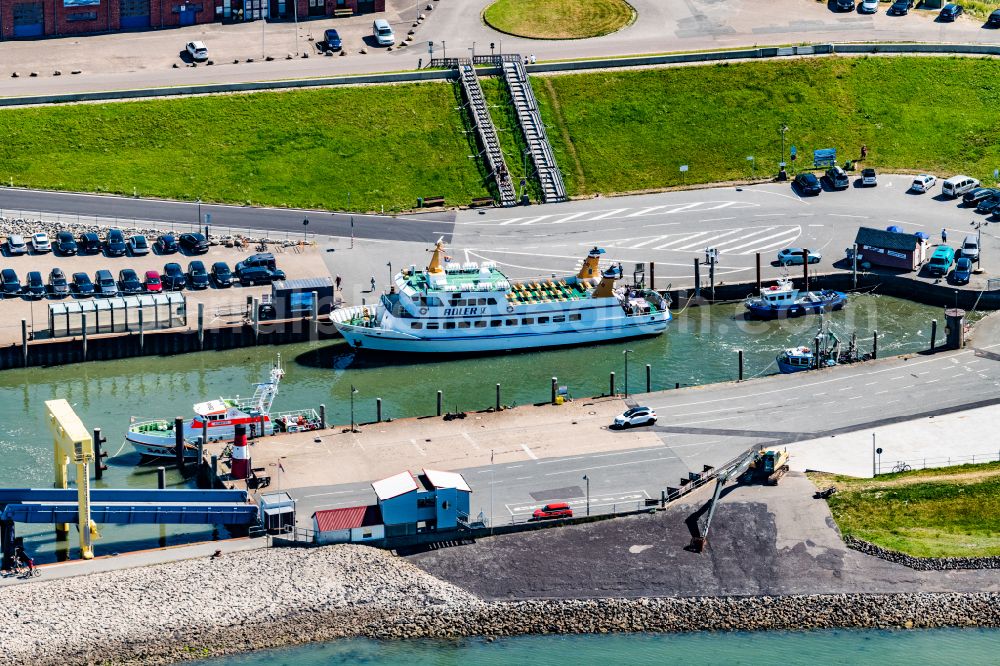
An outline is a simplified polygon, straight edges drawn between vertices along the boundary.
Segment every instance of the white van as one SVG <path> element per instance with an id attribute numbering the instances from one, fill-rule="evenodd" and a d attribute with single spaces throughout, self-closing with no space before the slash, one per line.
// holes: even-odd
<path id="1" fill-rule="evenodd" d="M 388 22 L 384 19 L 376 19 L 373 23 L 373 35 L 376 41 L 379 46 L 392 46 L 395 41 L 393 30 Z"/>
<path id="2" fill-rule="evenodd" d="M 976 179 L 965 175 L 957 175 L 945 180 L 942 185 L 942 194 L 952 198 L 960 196 L 973 189 L 979 186 L 980 182 Z"/>

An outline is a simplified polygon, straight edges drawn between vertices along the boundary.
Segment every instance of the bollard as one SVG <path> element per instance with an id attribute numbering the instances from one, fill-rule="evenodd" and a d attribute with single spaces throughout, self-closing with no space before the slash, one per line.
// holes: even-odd
<path id="1" fill-rule="evenodd" d="M 646 392 L 649 393 L 651 392 L 651 364 L 646 364 Z"/>
<path id="2" fill-rule="evenodd" d="M 21 322 L 22 354 L 23 358 L 23 366 L 28 367 L 28 344 L 27 323 L 27 319 L 22 319 Z"/>
<path id="3" fill-rule="evenodd" d="M 311 291 L 311 339 L 318 339 L 319 316 L 318 307 L 319 307 L 318 296 L 318 291 Z"/>
<path id="4" fill-rule="evenodd" d="M 950 308 L 945 311 L 946 323 L 946 339 L 947 349 L 959 349 L 964 347 L 965 341 L 964 337 L 965 317 L 966 314 L 964 310 L 956 308 Z"/>
<path id="5" fill-rule="evenodd" d="M 675 382 L 675 389 L 679 389 L 680 385 L 679 382 Z"/>
<path id="6" fill-rule="evenodd" d="M 609 395 L 613 396 L 616 395 L 616 390 L 615 373 L 611 371 L 609 378 Z"/>
<path id="7" fill-rule="evenodd" d="M 259 304 L 258 299 L 254 297 L 251 304 L 252 310 L 251 314 L 254 339 L 254 345 L 258 343 L 260 329 L 259 318 Z"/>
<path id="8" fill-rule="evenodd" d="M 557 377 L 552 377 L 551 380 L 551 401 L 550 399 L 551 404 L 556 404 L 557 382 Z"/>
<path id="9" fill-rule="evenodd" d="M 756 255 L 756 285 L 757 293 L 759 294 L 761 290 L 762 286 L 761 273 L 761 253 L 757 252 Z"/>
<path id="10" fill-rule="evenodd" d="M 143 311 L 141 307 L 138 310 L 139 344 L 140 353 L 142 353 L 144 349 L 144 324 Z"/>
<path id="11" fill-rule="evenodd" d="M 210 458 L 211 473 L 210 480 L 210 487 L 214 489 L 216 485 L 216 483 L 218 476 L 218 456 L 212 455 Z"/>
<path id="12" fill-rule="evenodd" d="M 814 356 L 813 369 L 819 369 L 820 365 L 820 337 L 818 334 L 814 339 Z"/>
<path id="13" fill-rule="evenodd" d="M 184 436 L 183 429 L 184 419 L 181 417 L 175 417 L 174 427 L 175 433 L 175 462 L 177 469 L 183 473 L 184 471 Z"/>
<path id="14" fill-rule="evenodd" d="M 936 345 L 937 325 L 937 320 L 932 320 L 931 325 L 930 351 L 934 351 Z"/>
<path id="15" fill-rule="evenodd" d="M 744 350 L 738 350 L 738 381 L 743 381 L 744 377 Z"/>
<path id="16" fill-rule="evenodd" d="M 655 263 L 651 261 L 649 265 L 650 265 L 650 276 L 649 287 L 651 290 L 655 290 Z"/>
<path id="17" fill-rule="evenodd" d="M 809 291 L 809 272 L 808 268 L 809 264 L 808 259 L 809 257 L 809 253 L 807 249 L 803 249 L 801 252 L 802 258 L 803 259 L 804 291 Z"/>
<path id="18" fill-rule="evenodd" d="M 715 275 L 716 257 L 713 253 L 710 258 L 709 265 L 710 296 L 712 302 L 714 303 L 715 299 Z"/>
<path id="19" fill-rule="evenodd" d="M 198 303 L 197 325 L 199 346 L 200 350 L 204 350 L 204 303 Z"/>
<path id="20" fill-rule="evenodd" d="M 872 360 L 877 359 L 878 344 L 877 339 L 878 341 L 878 334 L 876 329 L 873 333 L 873 341 L 872 356 Z"/>
<path id="21" fill-rule="evenodd" d="M 102 436 L 102 429 L 98 427 L 93 430 L 94 457 L 95 465 L 94 463 L 95 479 L 100 481 L 103 477 L 103 472 L 108 470 L 108 466 L 102 461 L 108 456 L 107 452 L 103 451 L 103 444 L 107 442 L 106 438 Z"/>
<path id="22" fill-rule="evenodd" d="M 157 468 L 157 488 L 161 490 L 165 489 L 166 485 L 166 481 L 165 477 L 166 473 L 165 467 L 161 466 Z"/>
<path id="23" fill-rule="evenodd" d="M 501 407 L 501 384 L 497 382 L 496 387 L 495 411 L 500 411 Z"/>
<path id="24" fill-rule="evenodd" d="M 377 422 L 381 423 L 382 419 L 382 400 L 380 397 L 376 399 Z"/>
<path id="25" fill-rule="evenodd" d="M 208 423 L 207 419 L 202 422 L 202 440 L 206 445 L 208 442 Z M 199 457 L 199 465 L 200 463 L 200 455 Z"/>
<path id="26" fill-rule="evenodd" d="M 436 412 L 437 416 L 442 416 L 442 411 L 443 393 L 440 389 L 437 392 L 437 401 Z"/>
<path id="27" fill-rule="evenodd" d="M 701 293 L 700 290 L 700 262 L 698 258 L 694 258 L 694 277 L 695 287 L 694 298 L 696 299 L 700 298 Z"/>
<path id="28" fill-rule="evenodd" d="M 86 312 L 81 314 L 82 334 L 82 345 L 83 361 L 87 360 L 88 353 L 87 326 L 87 316 Z"/>
<path id="29" fill-rule="evenodd" d="M 197 447 L 197 454 L 196 469 L 199 473 L 204 464 L 204 449 L 206 441 L 203 437 L 199 439 Z"/>
<path id="30" fill-rule="evenodd" d="M 325 404 L 320 404 L 319 409 L 320 429 L 326 429 L 326 408 Z"/>

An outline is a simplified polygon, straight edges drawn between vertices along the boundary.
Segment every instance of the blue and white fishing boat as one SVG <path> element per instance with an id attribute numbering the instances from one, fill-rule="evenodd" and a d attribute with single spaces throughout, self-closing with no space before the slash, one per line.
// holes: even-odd
<path id="1" fill-rule="evenodd" d="M 744 304 L 750 315 L 760 319 L 775 319 L 827 312 L 842 309 L 847 300 L 847 295 L 843 292 L 833 290 L 811 291 L 803 292 L 794 288 L 790 279 L 783 278 L 778 280 L 777 285 L 763 288 L 759 296 L 746 298 Z"/>
<path id="2" fill-rule="evenodd" d="M 605 250 L 592 248 L 576 275 L 514 281 L 505 276 L 493 263 L 455 263 L 446 256 L 444 242 L 439 239 L 426 270 L 418 270 L 415 265 L 396 273 L 389 293 L 383 294 L 378 304 L 337 309 L 330 314 L 331 321 L 352 347 L 385 352 L 469 354 L 523 350 L 587 344 L 662 334 L 671 318 L 668 300 L 653 290 L 619 284 L 623 276 L 620 264 L 601 271 L 598 264 Z"/>
<path id="3" fill-rule="evenodd" d="M 845 353 L 841 349 L 841 342 L 837 335 L 830 330 L 828 325 L 823 323 L 814 339 L 814 349 L 804 346 L 786 349 L 776 357 L 777 365 L 781 373 L 786 374 L 819 368 L 836 366 L 840 361 L 851 362 L 857 360 L 855 336 L 852 336 L 850 347 Z"/>

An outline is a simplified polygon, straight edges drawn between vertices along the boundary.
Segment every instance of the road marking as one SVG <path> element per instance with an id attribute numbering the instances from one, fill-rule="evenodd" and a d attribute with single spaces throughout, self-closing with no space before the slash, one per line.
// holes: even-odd
<path id="1" fill-rule="evenodd" d="M 572 214 L 559 220 L 553 221 L 552 224 L 563 224 L 580 217 L 589 213 L 588 211 L 585 211 Z"/>
<path id="2" fill-rule="evenodd" d="M 854 400 L 863 398 L 865 396 L 855 396 L 848 398 L 848 400 Z"/>
<path id="3" fill-rule="evenodd" d="M 712 231 L 704 231 L 702 232 L 697 232 L 693 234 L 687 234 L 676 240 L 665 243 L 654 248 L 658 250 L 667 248 L 672 245 L 675 245 L 680 243 L 684 243 L 695 238 L 704 236 L 713 233 Z"/>
<path id="4" fill-rule="evenodd" d="M 762 238 L 756 238 L 752 241 L 743 245 L 734 247 L 729 247 L 724 249 L 725 252 L 731 252 L 762 243 L 765 241 L 777 238 L 788 238 L 790 233 L 794 236 L 801 232 L 801 229 L 797 227 L 794 231 L 785 230 L 775 234 Z"/>
<path id="5" fill-rule="evenodd" d="M 356 492 L 354 491 L 346 490 L 344 491 L 335 491 L 306 495 L 302 495 L 303 499 L 315 497 L 318 497 L 332 495 L 346 494 Z"/>
<path id="6" fill-rule="evenodd" d="M 731 217 L 712 218 L 701 220 L 699 220 L 699 223 L 704 223 L 718 221 L 725 221 L 729 220 L 738 219 L 734 216 L 729 216 Z"/>
<path id="7" fill-rule="evenodd" d="M 863 385 L 865 386 L 870 386 L 875 384 L 878 383 L 874 381 L 872 382 L 870 382 Z"/>
<path id="8" fill-rule="evenodd" d="M 715 242 L 720 238 L 738 233 L 744 229 L 742 228 L 737 228 L 730 231 L 718 234 L 711 239 L 711 242 Z M 693 249 L 696 247 L 701 247 L 704 240 L 697 243 L 682 247 L 675 248 L 676 251 L 685 251 Z"/>
<path id="9" fill-rule="evenodd" d="M 468 433 L 463 431 L 461 434 L 469 443 L 473 448 L 477 450 L 481 450 L 477 443 L 471 437 Z"/>
<path id="10" fill-rule="evenodd" d="M 594 217 L 589 218 L 583 221 L 596 221 L 601 220 L 606 218 L 629 210 L 628 208 L 622 208 L 618 209 L 615 209 L 601 213 L 601 214 Z"/>
<path id="11" fill-rule="evenodd" d="M 524 466 L 523 464 L 520 464 L 516 465 L 510 465 L 505 468 L 506 469 L 512 469 L 519 468 Z"/>
<path id="12" fill-rule="evenodd" d="M 637 249 L 649 244 L 660 241 L 670 236 L 665 235 L 663 236 L 657 236 L 653 237 L 649 240 L 644 241 L 640 243 L 632 245 L 629 249 Z"/>
<path id="13" fill-rule="evenodd" d="M 825 392 L 819 392 L 821 393 L 816 393 L 812 395 L 815 397 L 817 397 L 828 394 Z"/>
<path id="14" fill-rule="evenodd" d="M 525 226 L 533 224 L 542 220 L 550 218 L 554 216 L 550 214 L 548 215 L 542 215 L 534 218 L 530 218 L 519 223 L 518 226 Z M 505 225 L 510 223 L 502 223 Z"/>
<path id="15" fill-rule="evenodd" d="M 426 452 L 417 444 L 416 439 L 411 438 L 410 441 L 411 443 L 416 449 L 420 455 L 426 455 Z"/>
<path id="16" fill-rule="evenodd" d="M 644 491 L 621 491 L 611 494 L 592 496 L 589 501 L 591 509 L 616 503 L 649 499 L 649 493 Z M 505 502 L 504 507 L 512 514 L 531 512 L 550 502 L 545 502 L 528 505 L 512 505 Z M 584 497 L 561 500 L 566 504 L 577 507 L 586 506 L 588 500 Z"/>
<path id="17" fill-rule="evenodd" d="M 889 392 L 889 390 L 883 390 L 875 393 L 874 395 L 879 395 L 884 394 Z"/>
<path id="18" fill-rule="evenodd" d="M 502 226 L 509 225 L 521 220 L 526 219 L 523 217 L 514 217 L 516 218 L 511 218 L 501 221 L 500 224 Z"/>
<path id="19" fill-rule="evenodd" d="M 767 213 L 765 214 L 755 214 L 754 217 L 762 218 L 763 217 L 777 217 L 784 216 L 787 214 L 779 213 Z"/>
<path id="20" fill-rule="evenodd" d="M 784 238 L 777 242 L 762 246 L 758 246 L 746 251 L 739 253 L 742 256 L 770 250 L 788 245 L 796 239 L 799 235 L 799 233 L 795 233 L 790 236 Z"/>
<path id="21" fill-rule="evenodd" d="M 664 457 L 656 457 L 658 458 L 647 459 L 604 465 L 593 466 L 568 470 L 563 470 L 551 473 L 546 473 L 545 476 L 551 476 L 565 474 L 575 473 L 597 469 L 606 469 L 614 467 L 624 466 L 661 461 L 665 459 Z"/>
<path id="22" fill-rule="evenodd" d="M 513 480 L 527 480 L 532 478 L 534 477 L 528 476 L 526 477 L 518 477 Z"/>
<path id="23" fill-rule="evenodd" d="M 870 216 L 855 215 L 847 214 L 828 214 L 832 217 L 857 218 L 855 219 L 868 219 Z M 815 225 L 818 226 L 823 226 L 821 225 Z"/>
<path id="24" fill-rule="evenodd" d="M 527 454 L 532 460 L 538 460 L 538 458 L 537 457 L 527 445 L 522 443 L 521 447 Z"/>
<path id="25" fill-rule="evenodd" d="M 661 205 L 645 208 L 629 214 L 623 217 L 628 218 L 642 216 L 648 213 L 668 207 L 669 205 Z M 682 210 L 694 207 L 700 204 L 697 203 L 684 205 L 681 209 Z M 675 211 L 667 211 L 671 213 Z"/>

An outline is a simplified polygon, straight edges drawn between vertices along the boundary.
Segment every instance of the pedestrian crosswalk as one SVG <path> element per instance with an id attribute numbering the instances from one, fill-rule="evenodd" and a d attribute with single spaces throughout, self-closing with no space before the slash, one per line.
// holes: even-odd
<path id="1" fill-rule="evenodd" d="M 714 200 L 638 207 L 605 208 L 582 211 L 508 217 L 499 216 L 486 219 L 475 218 L 458 224 L 481 226 L 519 227 L 524 226 L 558 225 L 574 223 L 585 223 L 606 220 L 615 220 L 630 221 L 634 219 L 677 215 L 682 214 L 700 214 L 714 211 L 735 210 L 759 207 L 759 204 L 741 201 Z"/>
<path id="2" fill-rule="evenodd" d="M 597 244 L 609 249 L 626 250 L 653 250 L 683 252 L 699 251 L 708 248 L 715 248 L 721 253 L 747 255 L 788 246 L 801 236 L 803 228 L 799 225 L 769 225 L 771 226 L 738 227 L 645 236 L 628 238 L 600 239 Z"/>

